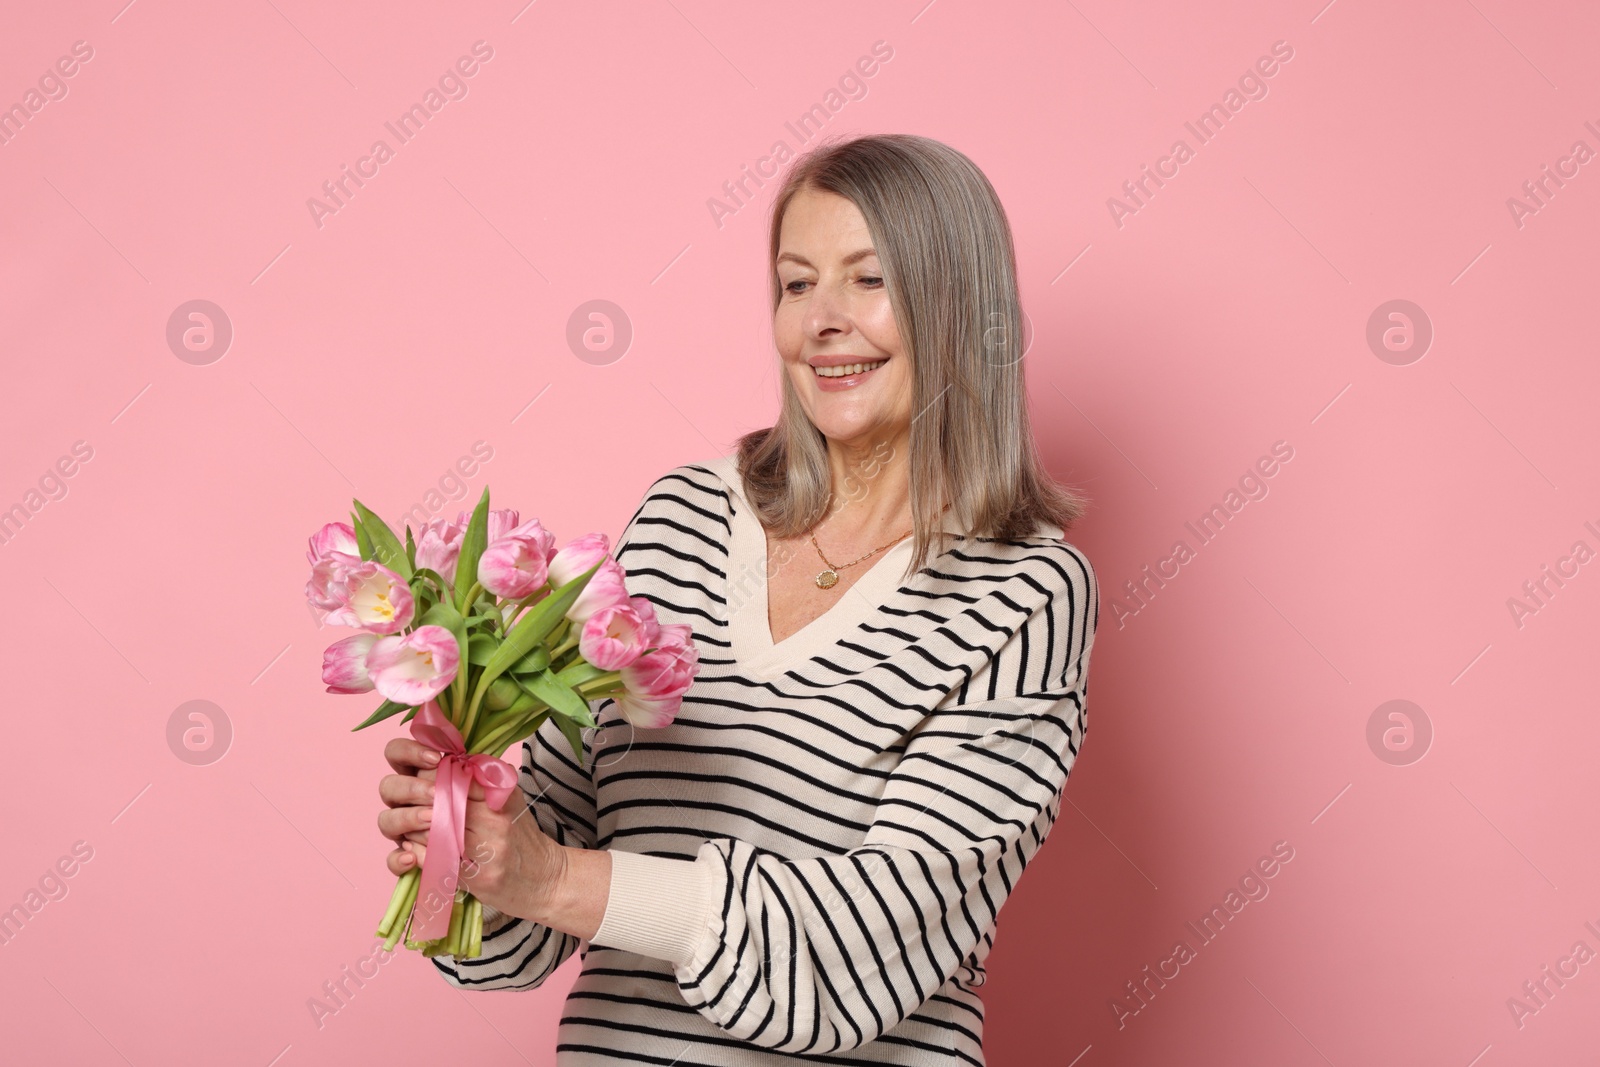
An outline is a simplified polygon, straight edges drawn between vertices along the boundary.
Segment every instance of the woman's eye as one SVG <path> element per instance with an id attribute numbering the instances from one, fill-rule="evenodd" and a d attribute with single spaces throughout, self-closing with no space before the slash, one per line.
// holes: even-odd
<path id="1" fill-rule="evenodd" d="M 785 292 L 796 293 L 803 291 L 800 287 L 812 284 L 805 280 L 798 279 L 784 285 Z M 873 288 L 877 288 L 883 286 L 883 278 L 879 276 L 868 275 L 858 279 Z"/>

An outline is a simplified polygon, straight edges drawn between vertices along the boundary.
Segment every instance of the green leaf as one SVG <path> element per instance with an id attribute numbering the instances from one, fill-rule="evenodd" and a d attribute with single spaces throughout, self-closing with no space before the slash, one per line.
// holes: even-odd
<path id="1" fill-rule="evenodd" d="M 550 666 L 549 648 L 541 643 L 533 648 L 527 655 L 508 668 L 508 673 L 515 675 L 523 675 L 541 672 Z"/>
<path id="2" fill-rule="evenodd" d="M 475 633 L 468 636 L 468 655 L 467 659 L 470 664 L 481 666 L 487 664 L 500 643 L 498 639 L 489 634 Z"/>
<path id="3" fill-rule="evenodd" d="M 390 717 L 410 706 L 386 700 L 367 719 L 352 729 L 352 732 L 358 731 Z M 412 708 L 413 715 L 416 709 Z M 409 721 L 409 714 L 406 721 Z"/>
<path id="4" fill-rule="evenodd" d="M 442 602 L 435 605 L 417 618 L 417 625 L 435 625 L 442 626 L 455 632 L 457 627 L 465 628 L 465 621 L 453 605 L 447 602 Z"/>
<path id="5" fill-rule="evenodd" d="M 584 660 L 580 659 L 556 674 L 556 680 L 565 685 L 574 688 L 610 672 L 605 671 Z"/>
<path id="6" fill-rule="evenodd" d="M 558 726 L 569 742 L 573 749 L 575 761 L 581 768 L 584 764 L 583 745 L 580 726 L 565 715 L 555 714 L 554 718 Z"/>
<path id="7" fill-rule="evenodd" d="M 355 505 L 362 526 L 371 542 L 374 559 L 381 565 L 394 571 L 409 582 L 413 572 L 411 564 L 406 555 L 405 550 L 392 530 L 383 519 L 356 499 Z"/>
<path id="8" fill-rule="evenodd" d="M 440 599 L 451 590 L 451 584 L 433 568 L 415 568 L 412 578 L 413 589 L 426 588 L 430 590 L 430 595 L 436 599 Z"/>
<path id="9" fill-rule="evenodd" d="M 459 610 L 465 613 L 471 608 L 464 599 L 476 581 L 479 561 L 487 543 L 487 518 L 490 502 L 490 491 L 485 485 L 479 501 L 474 510 L 462 539 L 455 572 L 457 605 Z"/>
<path id="10" fill-rule="evenodd" d="M 528 706 L 528 691 L 512 676 L 502 676 L 490 685 L 485 692 L 482 708 L 485 714 L 492 714 L 505 711 L 520 701 L 524 707 Z"/>
<path id="11" fill-rule="evenodd" d="M 411 528 L 408 523 L 405 528 L 405 537 L 406 555 L 408 563 L 414 571 L 415 567 L 416 549 Z"/>
<path id="12" fill-rule="evenodd" d="M 583 727 L 592 727 L 597 725 L 586 700 L 560 681 L 548 669 L 539 674 L 520 681 L 524 688 L 565 718 L 570 718 Z"/>
<path id="13" fill-rule="evenodd" d="M 581 575 L 547 595 L 527 611 L 512 628 L 499 648 L 484 669 L 479 685 L 486 686 L 529 653 L 549 634 L 562 619 L 604 560 Z"/>
<path id="14" fill-rule="evenodd" d="M 358 548 L 358 555 L 365 561 L 373 559 L 373 551 L 371 541 L 356 513 L 351 511 L 352 526 L 355 532 Z"/>

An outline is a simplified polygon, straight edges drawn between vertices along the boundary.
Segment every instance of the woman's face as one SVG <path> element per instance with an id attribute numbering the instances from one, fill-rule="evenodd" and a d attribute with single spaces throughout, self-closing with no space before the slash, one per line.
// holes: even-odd
<path id="1" fill-rule="evenodd" d="M 782 219 L 776 268 L 783 292 L 774 316 L 774 338 L 786 371 L 810 420 L 830 441 L 864 447 L 895 438 L 909 429 L 912 397 L 911 367 L 903 347 L 876 253 L 864 217 L 852 201 L 833 193 L 807 189 L 792 198 Z"/>

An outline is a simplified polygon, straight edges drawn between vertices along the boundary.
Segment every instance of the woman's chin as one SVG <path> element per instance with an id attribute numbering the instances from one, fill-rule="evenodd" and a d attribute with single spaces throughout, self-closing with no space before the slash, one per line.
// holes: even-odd
<path id="1" fill-rule="evenodd" d="M 828 412 L 818 412 L 813 415 L 813 423 L 826 439 L 837 444 L 850 444 L 856 442 L 870 442 L 884 436 L 891 421 L 887 413 L 856 411 L 839 411 L 836 417 L 828 417 Z"/>

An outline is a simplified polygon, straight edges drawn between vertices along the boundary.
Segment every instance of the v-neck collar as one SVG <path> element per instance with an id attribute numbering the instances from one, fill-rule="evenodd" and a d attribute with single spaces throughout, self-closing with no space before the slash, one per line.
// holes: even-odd
<path id="1" fill-rule="evenodd" d="M 912 552 L 914 539 L 907 537 L 890 548 L 826 611 L 780 642 L 772 641 L 767 593 L 767 548 L 765 531 L 748 500 L 735 457 L 730 456 L 705 464 L 724 481 L 735 498 L 730 535 L 727 595 L 730 649 L 740 673 L 768 681 L 832 646 L 875 613 L 903 585 L 902 576 Z M 944 528 L 954 534 L 962 533 L 947 514 Z"/>

